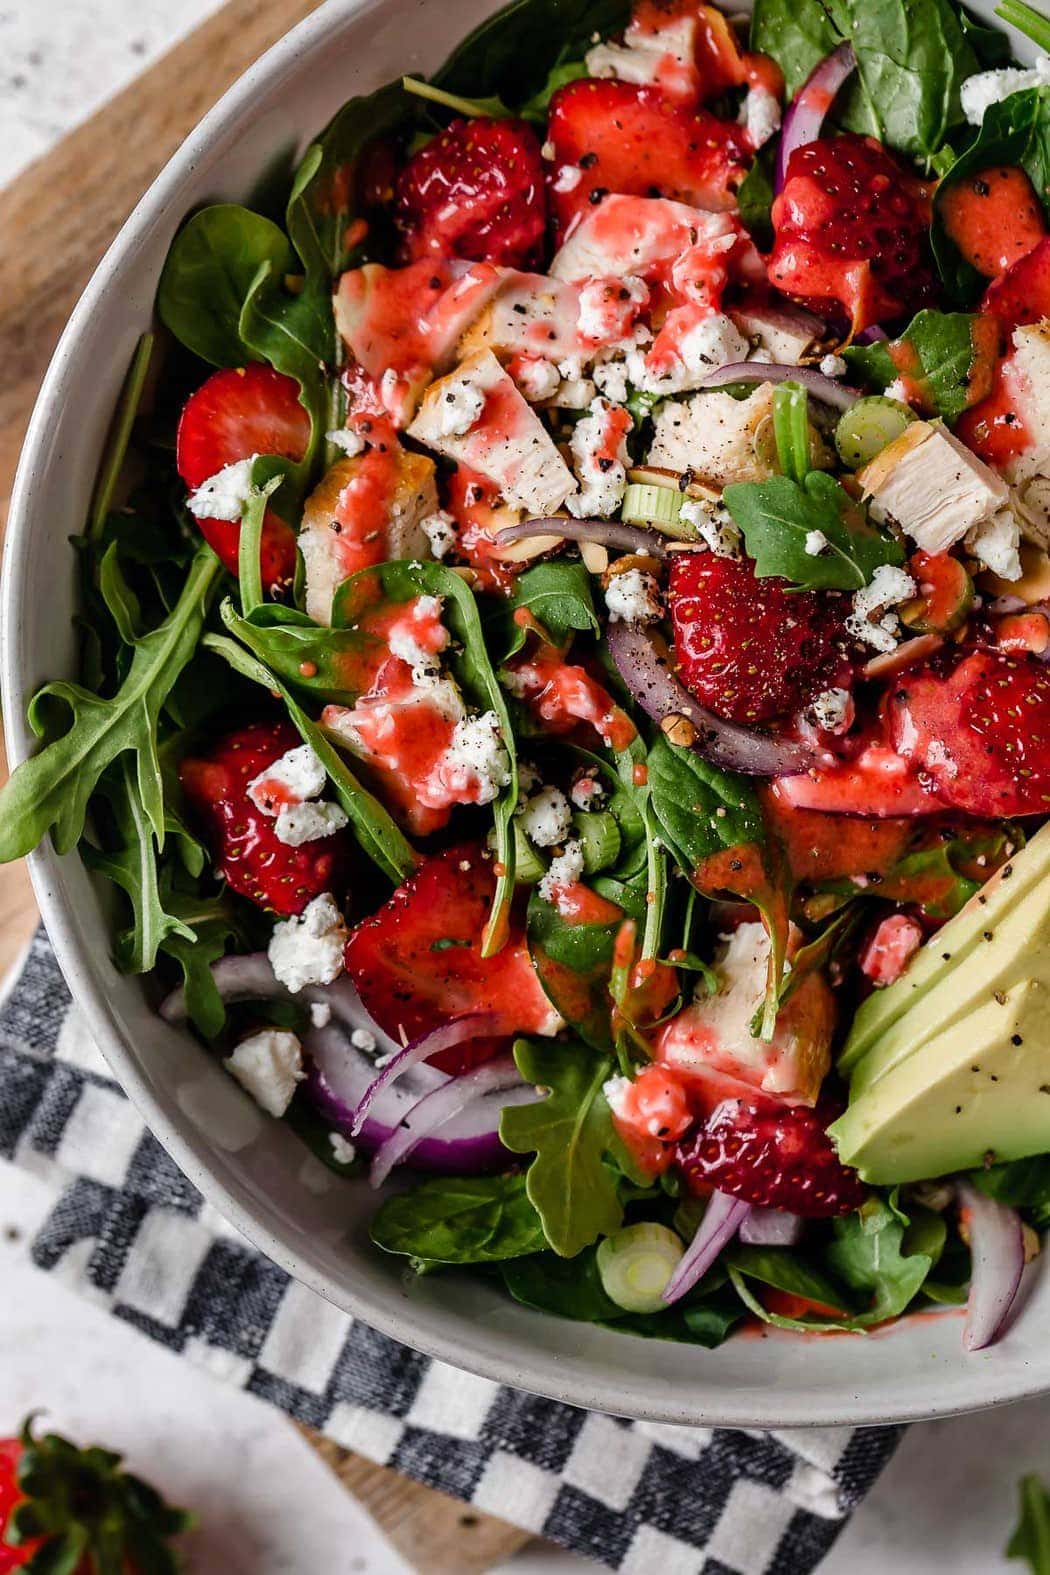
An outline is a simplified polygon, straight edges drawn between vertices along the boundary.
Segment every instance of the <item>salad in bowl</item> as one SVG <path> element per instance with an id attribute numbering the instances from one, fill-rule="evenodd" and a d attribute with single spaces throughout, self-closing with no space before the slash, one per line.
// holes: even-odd
<path id="1" fill-rule="evenodd" d="M 518 0 L 467 38 L 431 80 L 407 77 L 347 104 L 308 150 L 280 197 L 195 210 L 175 236 L 157 290 L 157 324 L 131 365 L 78 554 L 81 678 L 45 685 L 29 708 L 40 746 L 0 794 L 0 857 L 18 858 L 47 836 L 113 885 L 113 955 L 271 1117 L 286 1121 L 339 1178 L 377 1188 L 371 1239 L 417 1274 L 480 1274 L 527 1307 L 632 1333 L 713 1347 L 757 1321 L 794 1331 L 862 1331 L 917 1311 L 963 1308 L 968 1349 L 998 1337 L 1050 1215 L 1050 954 L 1050 164 L 1050 62 L 1018 68 L 1005 37 L 947 1 L 759 0 L 748 29 L 701 0 Z M 1004 0 L 1001 16 L 1050 51 L 1050 23 L 1018 0 Z"/>

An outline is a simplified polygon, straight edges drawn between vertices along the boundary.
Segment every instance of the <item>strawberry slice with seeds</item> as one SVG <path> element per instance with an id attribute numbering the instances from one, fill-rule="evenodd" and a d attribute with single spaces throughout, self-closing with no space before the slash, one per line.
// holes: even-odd
<path id="1" fill-rule="evenodd" d="M 769 283 L 809 309 L 825 316 L 843 308 L 855 332 L 883 320 L 892 320 L 930 301 L 934 291 L 934 274 L 928 239 L 929 191 L 872 138 L 846 133 L 797 148 L 789 160 L 785 185 L 773 204 L 772 218 L 776 236 L 768 267 Z"/>
<path id="2" fill-rule="evenodd" d="M 456 257 L 528 269 L 538 266 L 542 260 L 546 222 L 546 205 L 540 145 L 533 129 L 524 121 L 481 118 L 455 120 L 411 158 L 397 180 L 394 215 L 401 235 L 402 262 L 435 256 Z"/>
<path id="3" fill-rule="evenodd" d="M 793 713 L 834 680 L 848 684 L 848 641 L 844 627 L 845 605 L 837 593 L 800 592 L 776 577 L 757 578 L 751 560 L 704 553 L 675 553 L 670 576 L 668 597 L 679 677 L 690 692 L 717 715 L 740 722 L 758 722 Z"/>
<path id="4" fill-rule="evenodd" d="M 689 1186 L 698 1191 L 711 1187 L 759 1206 L 786 1210 L 808 1218 L 837 1216 L 851 1212 L 863 1203 L 867 1191 L 855 1171 L 841 1164 L 825 1129 L 838 1112 L 830 1109 L 826 1102 L 812 1109 L 730 1099 L 718 1105 L 696 1135 L 678 1146 L 677 1161 Z"/>
<path id="5" fill-rule="evenodd" d="M 551 99 L 548 135 L 555 155 L 548 167 L 548 187 L 557 233 L 563 239 L 574 219 L 609 193 L 670 198 L 705 210 L 724 211 L 734 207 L 734 195 L 753 158 L 744 130 L 709 113 L 670 103 L 658 89 L 609 79 L 586 79 L 573 82 L 558 90 Z"/>
<path id="6" fill-rule="evenodd" d="M 1050 236 L 1045 236 L 1028 252 L 1017 260 L 989 285 L 982 300 L 980 310 L 999 317 L 1008 336 L 1014 327 L 1038 322 L 1050 316 Z"/>
<path id="7" fill-rule="evenodd" d="M 963 657 L 952 670 L 930 665 L 904 674 L 889 698 L 890 723 L 896 748 L 928 779 L 944 802 L 971 814 L 1010 817 L 1050 812 L 1050 671 L 1034 658 L 978 649 Z"/>
<path id="8" fill-rule="evenodd" d="M 205 755 L 184 757 L 178 773 L 194 821 L 207 841 L 217 873 L 237 892 L 264 908 L 283 915 L 299 915 L 315 896 L 337 889 L 344 879 L 349 845 L 344 831 L 296 846 L 285 845 L 276 834 L 276 819 L 260 810 L 247 793 L 248 784 L 287 752 L 300 746 L 302 740 L 290 723 L 254 723 L 218 740 Z"/>
<path id="9" fill-rule="evenodd" d="M 213 374 L 187 401 L 179 422 L 176 444 L 177 467 L 182 480 L 192 492 L 228 466 L 256 455 L 275 455 L 299 462 L 305 455 L 310 438 L 310 418 L 299 401 L 299 385 L 295 380 L 259 363 L 251 363 L 242 368 L 221 370 Z M 261 543 L 262 584 L 272 593 L 289 586 L 295 575 L 296 539 L 294 530 L 272 509 L 266 510 Z M 200 531 L 232 574 L 237 575 L 240 520 L 197 518 Z"/>
<path id="10" fill-rule="evenodd" d="M 426 860 L 380 909 L 351 933 L 345 950 L 345 965 L 370 1013 L 388 1034 L 407 1043 L 450 1020 L 475 1012 L 500 1013 L 517 1033 L 550 1034 L 561 1021 L 546 997 L 531 963 L 520 914 L 512 920 L 509 938 L 497 955 L 482 957 L 482 939 L 495 889 L 494 865 L 477 844 L 456 846 Z M 433 1064 L 455 1074 L 491 1057 L 506 1041 L 489 1039 L 475 1041 L 435 1057 Z"/>

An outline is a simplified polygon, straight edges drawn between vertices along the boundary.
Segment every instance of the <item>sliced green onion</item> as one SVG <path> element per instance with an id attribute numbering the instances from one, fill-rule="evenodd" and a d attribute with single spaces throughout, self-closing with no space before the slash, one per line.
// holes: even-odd
<path id="1" fill-rule="evenodd" d="M 641 1222 L 624 1228 L 600 1243 L 597 1250 L 597 1264 L 603 1289 L 612 1301 L 626 1312 L 651 1313 L 664 1309 L 663 1294 L 684 1254 L 683 1242 L 670 1228 L 657 1223 Z"/>
<path id="2" fill-rule="evenodd" d="M 835 429 L 834 439 L 837 451 L 844 464 L 855 470 L 869 463 L 916 419 L 915 413 L 904 403 L 883 395 L 873 395 L 859 400 L 842 415 Z"/>
<path id="3" fill-rule="evenodd" d="M 607 811 L 575 812 L 571 818 L 575 835 L 581 843 L 585 873 L 594 874 L 615 865 L 621 852 L 622 840 L 620 829 L 615 816 Z"/>
<path id="4" fill-rule="evenodd" d="M 540 881 L 546 872 L 546 866 L 525 833 L 519 820 L 514 820 L 513 827 L 516 854 L 515 863 L 515 882 L 522 885 L 534 885 Z"/>
<path id="5" fill-rule="evenodd" d="M 801 384 L 793 381 L 786 381 L 775 387 L 773 394 L 773 424 L 777 453 L 782 473 L 801 485 L 812 468 L 808 412 L 808 394 Z"/>
<path id="6" fill-rule="evenodd" d="M 621 510 L 621 519 L 626 523 L 650 525 L 663 534 L 679 540 L 695 540 L 697 535 L 696 529 L 681 517 L 681 508 L 686 499 L 676 486 L 632 483 L 627 486 Z"/>

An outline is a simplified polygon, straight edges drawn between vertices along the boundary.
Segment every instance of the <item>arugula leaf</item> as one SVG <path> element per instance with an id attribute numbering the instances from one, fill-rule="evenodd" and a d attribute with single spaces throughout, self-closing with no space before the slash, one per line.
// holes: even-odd
<path id="1" fill-rule="evenodd" d="M 648 756 L 648 783 L 652 804 L 661 833 L 680 867 L 689 875 L 714 852 L 764 840 L 765 831 L 759 802 L 747 778 L 723 771 L 690 750 L 674 745 L 662 734 L 657 737 Z"/>
<path id="2" fill-rule="evenodd" d="M 371 1240 L 383 1250 L 433 1262 L 463 1264 L 496 1262 L 538 1252 L 546 1243 L 541 1222 L 526 1192 L 525 1176 L 519 1174 L 459 1178 L 435 1177 L 405 1193 L 386 1199 L 371 1225 Z"/>
<path id="3" fill-rule="evenodd" d="M 502 660 L 507 661 L 521 650 L 525 643 L 528 631 L 525 615 L 539 622 L 557 645 L 564 645 L 577 633 L 599 634 L 600 627 L 594 606 L 590 575 L 582 562 L 557 561 L 540 564 L 520 575 L 510 597 L 498 610 L 499 626 L 505 642 Z"/>
<path id="4" fill-rule="evenodd" d="M 610 1057 L 585 1047 L 519 1039 L 514 1048 L 515 1061 L 524 1079 L 550 1091 L 537 1104 L 505 1108 L 500 1119 L 500 1137 L 514 1153 L 535 1153 L 526 1178 L 527 1194 L 540 1216 L 547 1241 L 559 1256 L 571 1257 L 603 1235 L 612 1234 L 621 1224 L 623 1213 L 615 1172 L 604 1163 L 604 1156 L 615 1144 L 615 1131 L 602 1087 L 614 1068 Z"/>
<path id="5" fill-rule="evenodd" d="M 437 87 L 470 97 L 495 96 L 516 110 L 545 89 L 550 73 L 560 65 L 580 58 L 590 46 L 593 33 L 606 37 L 625 28 L 630 15 L 630 0 L 516 0 L 482 22 L 455 50 L 432 80 Z"/>
<path id="6" fill-rule="evenodd" d="M 905 1216 L 884 1197 L 873 1194 L 858 1212 L 833 1220 L 833 1239 L 826 1249 L 827 1262 L 833 1273 L 851 1290 L 867 1301 L 866 1309 L 852 1320 L 857 1327 L 870 1326 L 900 1315 L 919 1292 L 935 1261 L 933 1251 L 907 1251 Z"/>
<path id="7" fill-rule="evenodd" d="M 310 719 L 287 689 L 268 668 L 233 641 L 220 636 L 205 635 L 202 642 L 205 648 L 223 657 L 235 671 L 282 698 L 290 718 L 302 737 L 317 753 L 332 783 L 336 798 L 346 812 L 355 837 L 363 850 L 395 884 L 401 884 L 415 871 L 418 862 L 416 854 L 385 808 L 354 776 L 343 758 L 319 726 Z M 228 602 L 220 610 L 228 627 L 237 620 Z"/>
<path id="8" fill-rule="evenodd" d="M 204 1038 L 214 1039 L 221 1033 L 226 1019 L 226 1009 L 211 972 L 211 966 L 224 955 L 231 940 L 242 940 L 241 931 L 227 894 L 210 897 L 179 891 L 170 878 L 162 880 L 161 892 L 165 908 L 178 919 L 180 928 L 164 937 L 160 949 L 177 963 L 182 970 L 187 1014 Z"/>
<path id="9" fill-rule="evenodd" d="M 724 490 L 723 501 L 744 535 L 748 553 L 754 559 L 758 577 L 779 576 L 805 588 L 857 590 L 866 585 L 879 565 L 904 563 L 902 546 L 869 524 L 861 508 L 835 479 L 821 471 L 810 471 L 802 485 L 786 476 L 775 476 L 764 482 L 731 484 Z M 806 552 L 806 540 L 815 530 L 822 533 L 828 545 L 816 555 Z"/>
<path id="10" fill-rule="evenodd" d="M 1026 1560 L 1033 1575 L 1050 1575 L 1050 1497 L 1039 1478 L 1033 1474 L 1027 1474 L 1019 1482 L 1019 1518 L 1006 1549 L 1007 1558 Z"/>
<path id="11" fill-rule="evenodd" d="M 317 625 L 309 616 L 270 602 L 255 608 L 249 618 L 239 618 L 231 608 L 225 620 L 230 631 L 284 682 L 317 702 L 353 706 L 364 688 L 367 660 L 378 644 L 376 638 L 353 628 L 330 628 Z M 303 677 L 303 667 L 315 669 L 313 677 Z"/>
<path id="12" fill-rule="evenodd" d="M 1004 100 L 989 106 L 977 135 L 940 182 L 934 199 L 931 239 L 941 276 L 950 294 L 963 306 L 973 304 L 982 293 L 988 280 L 963 258 L 952 240 L 945 221 L 945 202 L 954 187 L 995 165 L 1019 166 L 1027 173 L 1050 218 L 1050 87 L 1045 86 L 1016 92 Z"/>
<path id="13" fill-rule="evenodd" d="M 164 815 L 157 747 L 158 716 L 172 685 L 197 648 L 209 602 L 222 569 L 211 548 L 201 545 L 193 559 L 179 601 L 164 622 L 135 641 L 130 668 L 117 694 L 107 699 L 65 680 L 42 687 L 29 706 L 29 721 L 39 737 L 50 731 L 53 707 L 70 720 L 68 728 L 18 767 L 0 793 L 0 864 L 27 854 L 51 829 L 56 852 L 68 852 L 79 840 L 84 824 L 88 802 L 105 768 L 127 750 L 135 755 L 138 800 L 160 848 L 164 842 Z"/>
<path id="14" fill-rule="evenodd" d="M 1001 1203 L 1022 1210 L 1035 1228 L 1041 1231 L 1050 1229 L 1050 1155 L 1040 1155 L 1031 1158 L 1000 1163 L 970 1172 L 969 1178 L 976 1187 Z"/>
<path id="15" fill-rule="evenodd" d="M 530 955 L 544 991 L 559 1013 L 576 1029 L 589 1045 L 606 1052 L 612 1048 L 609 985 L 615 937 L 622 919 L 608 923 L 566 924 L 556 906 L 532 891 L 527 910 L 527 933 Z"/>
<path id="16" fill-rule="evenodd" d="M 244 306 L 264 266 L 278 279 L 295 270 L 295 258 L 287 236 L 274 222 L 237 204 L 223 203 L 204 208 L 190 217 L 173 240 L 162 270 L 157 296 L 157 310 L 162 321 L 182 344 L 202 359 L 218 367 L 234 367 L 259 357 L 241 334 L 241 317 Z"/>
<path id="17" fill-rule="evenodd" d="M 122 389 L 106 449 L 94 489 L 86 533 L 89 540 L 98 538 L 102 533 L 109 515 L 117 483 L 126 458 L 131 435 L 152 361 L 155 339 L 153 333 L 145 333 L 139 340 Z"/>
<path id="18" fill-rule="evenodd" d="M 964 411 L 990 393 L 992 376 L 998 355 L 999 328 L 987 315 L 923 310 L 896 340 L 849 346 L 842 352 L 853 373 L 859 376 L 865 387 L 882 393 L 904 371 L 921 399 L 923 414 L 940 417 L 952 425 Z"/>

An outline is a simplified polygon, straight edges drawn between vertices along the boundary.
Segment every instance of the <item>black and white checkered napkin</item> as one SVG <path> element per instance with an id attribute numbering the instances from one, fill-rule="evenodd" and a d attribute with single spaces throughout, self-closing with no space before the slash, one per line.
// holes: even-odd
<path id="1" fill-rule="evenodd" d="M 825 1429 L 767 1433 L 629 1423 L 526 1395 L 428 1359 L 352 1319 L 292 1279 L 225 1223 L 173 1164 L 111 1078 L 70 997 L 42 930 L 0 1010 L 0 1155 L 53 1182 L 57 1201 L 31 1248 L 33 1260 L 157 1341 L 366 1456 L 631 1575 L 803 1575 L 815 1568 L 895 1447 L 900 1429 Z"/>

